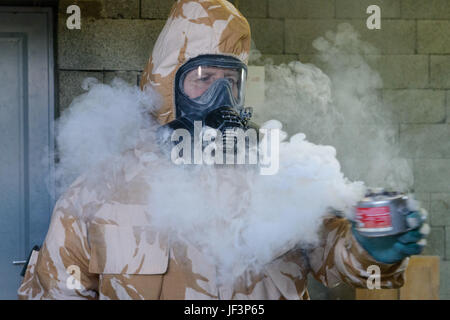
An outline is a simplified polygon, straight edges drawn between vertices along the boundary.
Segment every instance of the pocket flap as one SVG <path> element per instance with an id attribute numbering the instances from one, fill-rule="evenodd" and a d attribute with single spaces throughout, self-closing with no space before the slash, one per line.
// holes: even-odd
<path id="1" fill-rule="evenodd" d="M 147 227 L 135 226 L 121 226 L 106 224 L 91 224 L 89 227 L 89 240 L 91 248 L 91 258 L 89 264 L 89 272 L 101 274 L 162 274 L 167 271 L 168 263 L 168 239 L 160 234 Z"/>

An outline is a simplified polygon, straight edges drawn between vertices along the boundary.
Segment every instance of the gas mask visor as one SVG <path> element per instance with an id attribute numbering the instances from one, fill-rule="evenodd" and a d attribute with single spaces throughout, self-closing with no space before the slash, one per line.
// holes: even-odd
<path id="1" fill-rule="evenodd" d="M 190 60 L 178 70 L 175 81 L 176 118 L 186 116 L 194 120 L 203 120 L 208 113 L 220 107 L 228 107 L 233 108 L 238 111 L 242 110 L 244 106 L 247 71 L 247 67 L 243 62 L 236 58 L 230 56 L 218 55 L 203 55 Z"/>

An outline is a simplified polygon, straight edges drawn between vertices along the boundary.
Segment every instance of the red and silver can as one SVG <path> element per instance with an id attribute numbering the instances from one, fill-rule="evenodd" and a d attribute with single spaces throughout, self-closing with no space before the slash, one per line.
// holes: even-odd
<path id="1" fill-rule="evenodd" d="M 370 191 L 367 193 L 365 198 L 358 202 L 355 208 L 355 228 L 361 235 L 369 237 L 377 237 L 394 235 L 406 232 L 412 229 L 408 227 L 406 217 L 410 212 L 408 205 L 408 197 L 404 194 L 396 192 L 387 192 L 382 190 L 376 191 L 378 192 Z"/>

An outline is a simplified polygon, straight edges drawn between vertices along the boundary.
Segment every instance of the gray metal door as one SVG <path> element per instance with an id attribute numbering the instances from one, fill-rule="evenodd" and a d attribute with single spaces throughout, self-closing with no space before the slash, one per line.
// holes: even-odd
<path id="1" fill-rule="evenodd" d="M 14 8 L 0 7 L 0 299 L 16 299 L 18 287 L 21 281 L 20 273 L 31 248 L 35 245 L 41 245 L 46 234 L 53 205 L 51 176 L 52 170 L 51 152 L 53 148 L 53 112 L 54 108 L 52 24 L 51 11 L 46 8 Z"/>

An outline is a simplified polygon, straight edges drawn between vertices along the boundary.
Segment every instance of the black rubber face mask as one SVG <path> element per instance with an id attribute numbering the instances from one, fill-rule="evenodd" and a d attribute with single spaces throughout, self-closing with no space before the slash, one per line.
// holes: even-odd
<path id="1" fill-rule="evenodd" d="M 247 66 L 240 60 L 230 56 L 214 55 L 203 55 L 190 60 L 179 69 L 175 78 L 175 92 L 176 119 L 160 129 L 187 129 L 193 135 L 195 121 L 201 121 L 203 127 L 207 126 L 221 131 L 224 137 L 224 142 L 227 138 L 226 133 L 232 129 L 239 128 L 245 130 L 250 128 L 257 129 L 257 126 L 249 121 L 251 116 L 251 108 L 244 108 L 245 92 L 247 73 Z"/>

